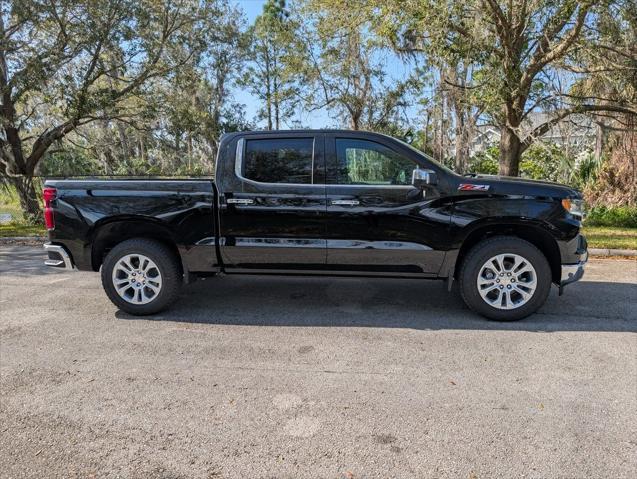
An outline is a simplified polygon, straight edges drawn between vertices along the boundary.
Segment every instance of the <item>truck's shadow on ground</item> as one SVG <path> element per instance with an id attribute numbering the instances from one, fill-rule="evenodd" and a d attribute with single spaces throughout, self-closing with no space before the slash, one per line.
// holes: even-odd
<path id="1" fill-rule="evenodd" d="M 409 328 L 423 330 L 452 329 L 499 330 L 546 332 L 563 331 L 605 331 L 637 332 L 637 284 L 583 280 L 566 288 L 565 296 L 557 297 L 557 289 L 553 287 L 546 305 L 538 313 L 518 322 L 508 323 L 487 321 L 468 310 L 464 305 L 456 288 L 448 294 L 444 282 L 415 280 L 264 276 L 225 276 L 197 282 L 184 288 L 179 301 L 165 313 L 148 317 L 134 317 L 118 310 L 115 317 L 122 320 L 151 320 L 202 324 L 272 326 Z M 70 272 L 43 266 L 44 253 L 41 249 L 12 246 L 3 248 L 0 255 L 0 276 L 26 278 L 46 275 L 52 278 L 69 276 L 69 283 L 63 283 L 67 289 L 82 275 L 82 281 L 87 281 L 99 287 L 99 274 Z M 634 267 L 633 262 L 626 262 L 626 267 Z"/>
<path id="2" fill-rule="evenodd" d="M 542 332 L 565 331 L 618 331 L 637 332 L 637 284 L 584 281 L 568 287 L 564 296 L 558 297 L 556 287 L 552 288 L 549 299 L 540 312 L 521 321 L 511 323 L 487 321 L 468 310 L 464 305 L 456 288 L 447 294 L 445 283 L 436 281 L 344 278 L 311 278 L 239 276 L 227 276 L 222 278 L 212 278 L 187 286 L 183 291 L 180 300 L 170 310 L 157 315 L 139 318 L 117 311 L 116 317 L 123 320 L 149 320 L 207 324 L 300 327 L 355 327 L 408 328 L 426 330 L 449 329 L 510 330 Z"/>

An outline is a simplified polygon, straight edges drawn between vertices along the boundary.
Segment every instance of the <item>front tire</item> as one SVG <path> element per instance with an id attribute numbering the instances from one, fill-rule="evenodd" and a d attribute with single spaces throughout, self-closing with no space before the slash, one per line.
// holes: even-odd
<path id="1" fill-rule="evenodd" d="M 117 307 L 126 312 L 135 315 L 148 315 L 157 313 L 165 309 L 177 299 L 183 279 L 180 264 L 176 255 L 164 244 L 148 239 L 138 238 L 125 241 L 115 246 L 107 255 L 102 265 L 101 274 L 102 285 L 108 297 Z"/>
<path id="2" fill-rule="evenodd" d="M 472 248 L 462 263 L 460 274 L 460 289 L 463 300 L 470 309 L 487 318 L 500 321 L 513 321 L 521 319 L 537 311 L 545 302 L 550 291 L 552 275 L 548 261 L 541 251 L 532 244 L 517 237 L 502 236 L 484 240 Z"/>

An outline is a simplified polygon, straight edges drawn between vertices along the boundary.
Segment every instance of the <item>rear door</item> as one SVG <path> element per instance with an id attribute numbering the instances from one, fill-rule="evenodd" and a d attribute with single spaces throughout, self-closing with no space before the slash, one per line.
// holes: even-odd
<path id="1" fill-rule="evenodd" d="M 250 134 L 242 136 L 228 145 L 231 151 L 224 153 L 232 157 L 234 161 L 225 161 L 217 182 L 220 195 L 220 236 L 222 258 L 228 270 L 304 270 L 323 269 L 326 262 L 325 222 L 326 206 L 324 178 L 324 137 L 321 133 Z"/>
<path id="2" fill-rule="evenodd" d="M 431 205 L 440 196 L 435 187 L 424 190 L 411 185 L 412 172 L 416 167 L 425 168 L 431 166 L 418 161 L 378 135 L 367 137 L 363 134 L 343 132 L 326 137 L 327 163 L 327 267 L 331 270 L 378 274 L 393 274 L 409 276 L 433 275 L 438 272 L 444 258 L 444 252 L 434 249 L 445 237 L 448 225 L 448 217 L 441 217 Z"/>

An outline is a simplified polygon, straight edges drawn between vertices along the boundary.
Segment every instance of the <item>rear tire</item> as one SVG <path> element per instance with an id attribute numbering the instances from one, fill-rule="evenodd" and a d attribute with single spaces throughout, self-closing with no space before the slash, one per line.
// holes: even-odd
<path id="1" fill-rule="evenodd" d="M 551 270 L 548 261 L 541 251 L 532 244 L 520 238 L 508 236 L 501 236 L 484 240 L 472 248 L 463 261 L 460 272 L 460 289 L 463 300 L 470 309 L 487 318 L 500 321 L 513 321 L 521 319 L 537 311 L 545 302 L 549 294 L 552 280 Z"/>
<path id="2" fill-rule="evenodd" d="M 179 260 L 172 250 L 163 244 L 149 239 L 138 238 L 125 241 L 115 246 L 107 255 L 102 265 L 101 274 L 102 285 L 108 297 L 117 307 L 126 312 L 135 315 L 148 315 L 157 313 L 169 307 L 177 298 L 183 281 L 181 267 Z"/>

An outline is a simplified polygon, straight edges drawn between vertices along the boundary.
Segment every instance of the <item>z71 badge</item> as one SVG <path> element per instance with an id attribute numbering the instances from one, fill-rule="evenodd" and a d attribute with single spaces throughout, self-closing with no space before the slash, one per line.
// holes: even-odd
<path id="1" fill-rule="evenodd" d="M 458 188 L 459 191 L 485 191 L 489 190 L 490 186 L 491 185 L 471 184 L 460 184 Z"/>

